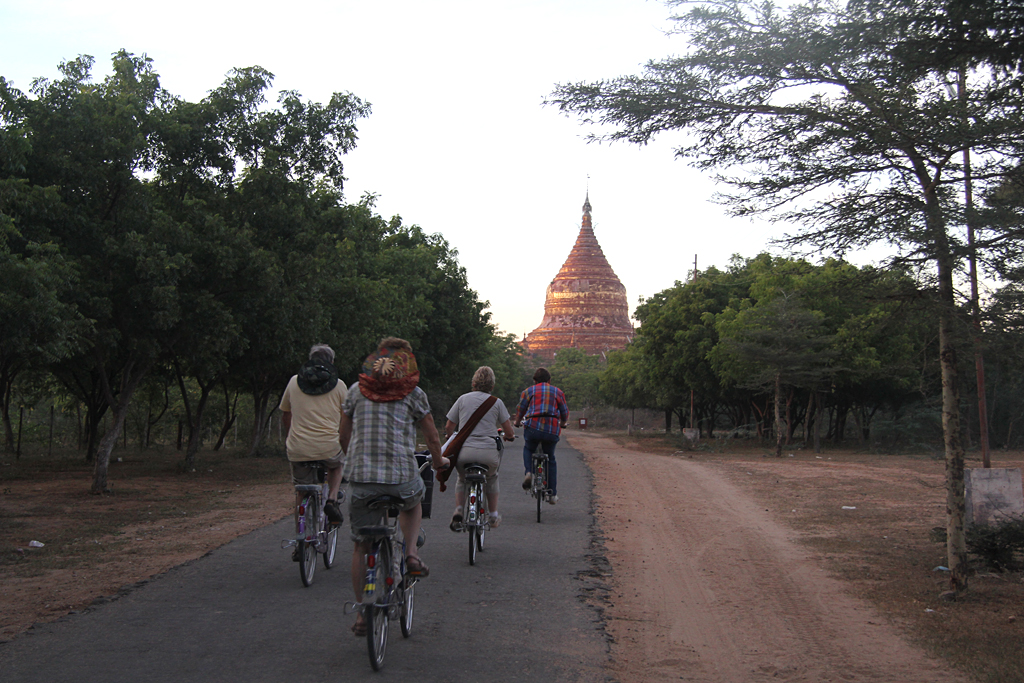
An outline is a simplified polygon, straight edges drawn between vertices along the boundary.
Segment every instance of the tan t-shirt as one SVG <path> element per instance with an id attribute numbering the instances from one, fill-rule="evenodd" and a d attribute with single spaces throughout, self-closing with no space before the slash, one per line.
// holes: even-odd
<path id="1" fill-rule="evenodd" d="M 291 425 L 286 442 L 287 457 L 291 461 L 307 461 L 327 459 L 336 455 L 341 450 L 339 432 L 343 404 L 348 394 L 344 382 L 339 381 L 331 391 L 320 395 L 309 395 L 302 392 L 297 383 L 297 377 L 293 376 L 286 387 L 279 406 L 282 411 L 292 412 Z"/>

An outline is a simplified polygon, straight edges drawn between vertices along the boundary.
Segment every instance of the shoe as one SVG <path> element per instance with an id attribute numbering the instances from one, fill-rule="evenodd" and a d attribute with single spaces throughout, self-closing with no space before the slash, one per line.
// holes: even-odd
<path id="1" fill-rule="evenodd" d="M 406 558 L 406 574 L 413 577 L 424 578 L 429 576 L 429 568 L 417 557 L 412 557 L 410 556 Z"/>
<path id="2" fill-rule="evenodd" d="M 343 516 L 337 504 L 334 500 L 328 500 L 324 507 L 325 513 L 330 523 L 340 526 L 343 522 Z"/>
<path id="3" fill-rule="evenodd" d="M 556 504 L 558 500 L 558 496 L 556 495 L 548 495 L 546 498 L 546 502 L 549 504 L 554 505 Z"/>
<path id="4" fill-rule="evenodd" d="M 501 516 L 499 512 L 494 512 L 489 514 L 489 527 L 492 529 L 499 527 L 501 522 Z"/>
<path id="5" fill-rule="evenodd" d="M 463 518 L 461 511 L 453 515 L 450 525 L 450 529 L 454 532 L 461 532 L 463 528 L 462 524 Z"/>
<path id="6" fill-rule="evenodd" d="M 527 473 L 522 484 L 522 488 L 527 491 L 531 489 L 532 483 L 532 473 Z"/>
<path id="7" fill-rule="evenodd" d="M 299 545 L 296 545 L 293 550 L 292 557 L 292 562 L 299 562 L 300 558 L 301 550 Z"/>
<path id="8" fill-rule="evenodd" d="M 351 629 L 356 637 L 366 637 L 367 633 L 367 625 L 365 621 L 358 621 L 353 624 Z"/>

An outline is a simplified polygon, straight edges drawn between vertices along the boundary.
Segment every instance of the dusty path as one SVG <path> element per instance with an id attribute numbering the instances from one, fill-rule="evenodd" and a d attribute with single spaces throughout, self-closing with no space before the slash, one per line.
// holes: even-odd
<path id="1" fill-rule="evenodd" d="M 681 680 L 705 683 L 755 683 L 761 681 L 943 683 L 962 680 L 905 643 L 894 629 L 868 605 L 845 594 L 840 583 L 828 576 L 796 543 L 792 532 L 772 520 L 766 511 L 728 481 L 715 467 L 695 460 L 623 450 L 608 438 L 574 431 L 568 438 L 593 471 L 598 518 L 613 569 L 613 591 L 605 610 L 612 639 L 610 668 L 622 683 L 644 683 Z"/>

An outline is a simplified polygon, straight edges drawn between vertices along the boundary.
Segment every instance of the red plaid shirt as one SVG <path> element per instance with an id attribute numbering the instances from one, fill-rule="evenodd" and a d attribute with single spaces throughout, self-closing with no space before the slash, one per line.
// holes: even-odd
<path id="1" fill-rule="evenodd" d="M 537 383 L 523 391 L 518 406 L 519 414 L 523 416 L 522 422 L 528 427 L 543 432 L 559 435 L 562 423 L 567 421 L 569 409 L 563 392 L 558 388 L 548 383 Z"/>

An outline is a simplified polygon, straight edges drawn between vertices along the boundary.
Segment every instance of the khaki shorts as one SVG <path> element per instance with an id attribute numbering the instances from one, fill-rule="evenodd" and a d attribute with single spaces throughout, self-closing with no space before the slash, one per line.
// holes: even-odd
<path id="1" fill-rule="evenodd" d="M 340 468 L 343 463 L 343 454 L 340 450 L 336 455 L 329 459 L 323 460 L 299 461 L 289 461 L 290 463 L 293 484 L 298 484 L 313 485 L 321 483 L 317 478 L 318 463 L 323 463 L 327 470 L 334 470 Z"/>
<path id="2" fill-rule="evenodd" d="M 402 499 L 403 503 L 402 510 L 411 510 L 421 503 L 425 492 L 425 486 L 421 477 L 417 475 L 413 480 L 401 484 L 351 483 L 349 502 L 349 516 L 351 524 L 351 537 L 353 541 L 359 542 L 365 539 L 357 534 L 358 528 L 381 525 L 385 523 L 384 515 L 387 511 L 383 509 L 370 510 L 367 506 L 370 500 L 382 495 L 394 496 Z"/>

